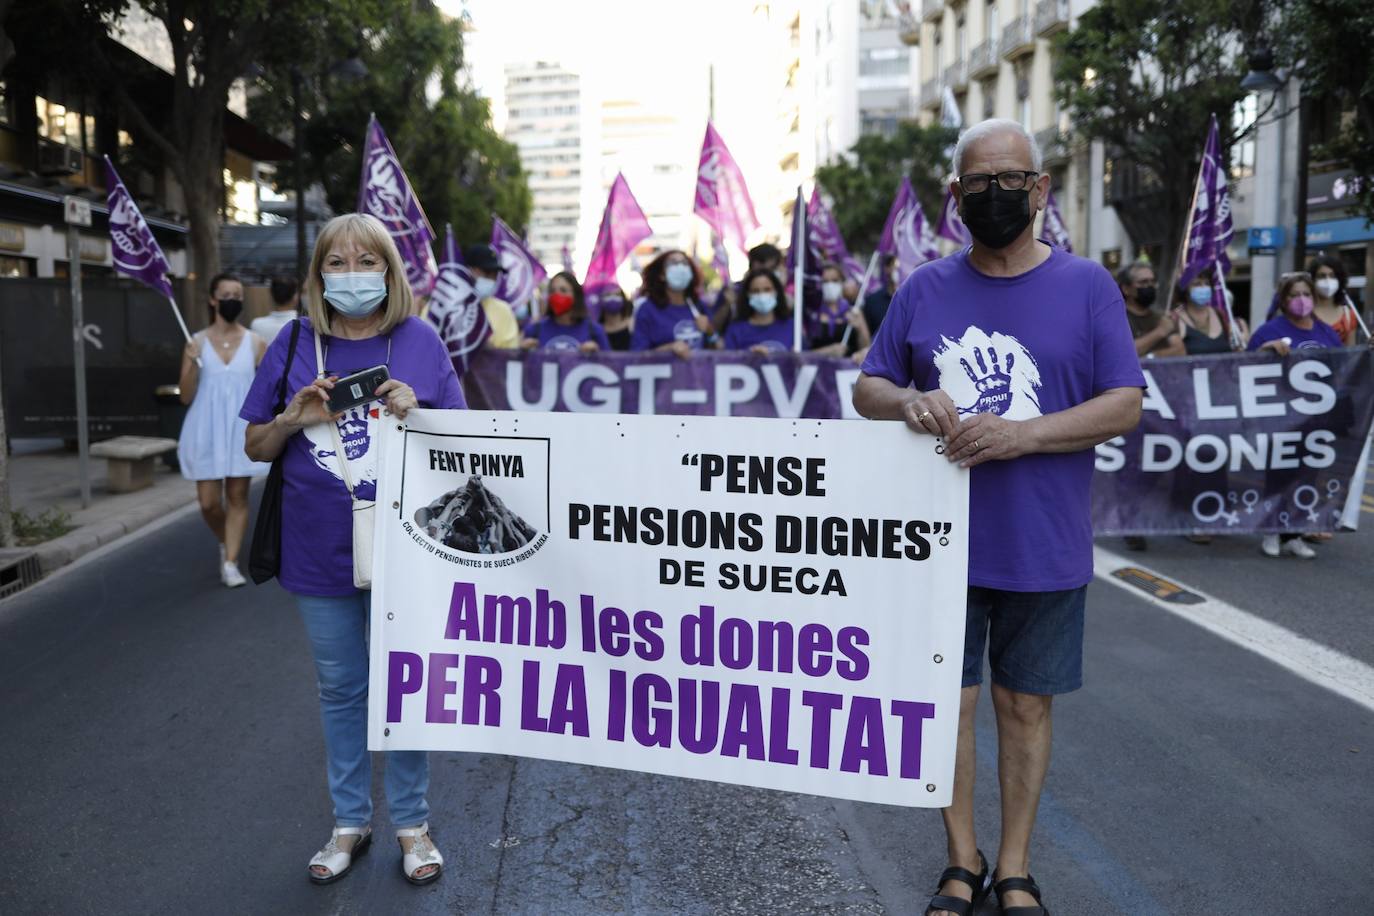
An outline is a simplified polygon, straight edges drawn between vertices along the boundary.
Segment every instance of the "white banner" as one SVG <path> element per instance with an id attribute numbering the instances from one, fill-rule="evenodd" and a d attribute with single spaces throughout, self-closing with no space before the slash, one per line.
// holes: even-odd
<path id="1" fill-rule="evenodd" d="M 943 807 L 951 802 L 966 602 L 968 475 L 937 454 L 937 442 L 898 423 L 584 414 L 417 410 L 383 430 L 372 621 L 369 745 L 372 749 L 433 749 L 511 754 L 906 806 Z"/>

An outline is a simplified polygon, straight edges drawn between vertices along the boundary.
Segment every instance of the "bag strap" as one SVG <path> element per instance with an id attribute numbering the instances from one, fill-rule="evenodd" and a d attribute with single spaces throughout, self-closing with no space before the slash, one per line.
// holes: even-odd
<path id="1" fill-rule="evenodd" d="M 288 353 L 286 358 L 282 375 L 278 385 L 277 394 L 277 400 L 273 412 L 274 416 L 279 415 L 284 411 L 286 394 L 290 370 L 292 366 L 300 330 L 300 319 L 296 318 L 291 323 L 292 327 L 289 342 Z"/>

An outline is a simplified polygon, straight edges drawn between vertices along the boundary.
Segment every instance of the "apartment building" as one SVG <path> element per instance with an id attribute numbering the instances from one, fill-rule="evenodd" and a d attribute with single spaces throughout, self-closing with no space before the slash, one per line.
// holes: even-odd
<path id="1" fill-rule="evenodd" d="M 545 266 L 560 266 L 563 248 L 573 250 L 577 245 L 583 210 L 584 173 L 588 172 L 584 136 L 584 102 L 580 77 L 554 62 L 541 61 L 505 67 L 505 137 L 518 147 L 522 165 L 527 174 L 532 201 L 527 237 L 532 250 Z"/>

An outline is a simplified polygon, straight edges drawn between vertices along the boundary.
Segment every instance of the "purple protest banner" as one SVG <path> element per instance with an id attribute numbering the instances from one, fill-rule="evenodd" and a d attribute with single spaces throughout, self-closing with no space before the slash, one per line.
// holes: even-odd
<path id="1" fill-rule="evenodd" d="M 176 305 L 169 276 L 170 265 L 135 202 L 120 178 L 109 157 L 105 155 L 108 218 L 113 266 L 118 273 L 128 276 L 152 288 L 167 299 L 185 339 L 190 342 L 191 337 L 179 309 Z"/>
<path id="2" fill-rule="evenodd" d="M 934 233 L 930 224 L 926 219 L 909 178 L 904 176 L 887 218 L 877 250 L 883 256 L 896 255 L 901 275 L 907 276 L 920 264 L 940 257 Z"/>
<path id="3" fill-rule="evenodd" d="M 436 328 L 447 349 L 456 372 L 461 377 L 466 373 L 471 357 L 491 335 L 492 329 L 475 291 L 472 276 L 464 264 L 450 224 L 445 226 L 446 230 L 443 262 L 439 265 L 438 274 L 426 308 L 426 317 Z"/>
<path id="4" fill-rule="evenodd" d="M 1335 530 L 1374 415 L 1374 353 L 1366 349 L 1298 351 L 1282 361 L 1265 355 L 1234 354 L 1149 360 L 1143 422 L 1135 432 L 1097 447 L 1093 494 L 1093 521 L 1096 534 L 1229 533 Z M 780 417 L 798 419 L 856 419 L 851 396 L 860 371 L 845 359 L 798 354 L 759 355 L 724 351 L 703 353 L 686 360 L 662 354 L 564 354 L 539 351 L 523 354 L 484 350 L 477 354 L 464 383 L 470 405 L 478 409 Z"/>
<path id="5" fill-rule="evenodd" d="M 502 266 L 502 270 L 494 296 L 514 306 L 529 302 L 539 283 L 545 279 L 547 274 L 543 266 L 518 235 L 511 230 L 498 216 L 493 215 L 490 244 L 496 252 Z"/>
<path id="6" fill-rule="evenodd" d="M 847 279 L 853 280 L 856 284 L 862 282 L 865 272 L 863 263 L 851 255 L 843 239 L 842 234 L 829 208 L 821 197 L 819 187 L 815 187 L 807 207 L 807 224 L 812 244 L 824 260 L 833 262 L 839 265 Z"/>
<path id="7" fill-rule="evenodd" d="M 653 235 L 647 218 L 630 189 L 622 173 L 618 173 L 611 187 L 583 285 L 589 311 L 594 320 L 600 314 L 600 293 L 612 287 L 618 288 L 616 273 L 619 266 L 638 244 Z"/>
<path id="8" fill-rule="evenodd" d="M 1181 260 L 1182 266 L 1178 282 L 1179 288 L 1185 288 L 1200 273 L 1211 271 L 1213 296 L 1212 304 L 1219 312 L 1234 341 L 1238 344 L 1240 339 L 1231 316 L 1226 296 L 1225 275 L 1230 271 L 1230 260 L 1226 250 L 1234 232 L 1227 183 L 1227 171 L 1221 157 L 1217 117 L 1212 113 L 1189 215 L 1189 230 L 1185 240 Z"/>
<path id="9" fill-rule="evenodd" d="M 438 271 L 431 245 L 436 237 L 401 165 L 375 114 L 369 121 L 363 155 L 357 212 L 372 214 L 384 223 L 398 248 L 414 295 L 427 297 L 434 285 Z"/>
<path id="10" fill-rule="evenodd" d="M 1052 191 L 1049 191 L 1046 202 L 1041 230 L 1039 238 L 1051 245 L 1072 253 L 1071 239 Z"/>
<path id="11" fill-rule="evenodd" d="M 1368 349 L 1296 350 L 1287 358 L 1248 354 L 1149 360 L 1142 424 L 1129 435 L 1112 440 L 1097 448 L 1093 496 L 1094 530 L 1099 534 L 1211 533 L 1216 534 L 1333 531 L 1338 521 L 1374 415 L 1374 356 Z"/>
<path id="12" fill-rule="evenodd" d="M 700 156 L 693 211 L 701 216 L 718 236 L 741 250 L 745 249 L 747 236 L 760 226 L 741 170 L 713 125 L 708 120 Z"/>
<path id="13" fill-rule="evenodd" d="M 937 230 L 937 235 L 959 245 L 968 245 L 971 241 L 971 237 L 959 215 L 957 205 L 951 190 L 947 187 Z"/>

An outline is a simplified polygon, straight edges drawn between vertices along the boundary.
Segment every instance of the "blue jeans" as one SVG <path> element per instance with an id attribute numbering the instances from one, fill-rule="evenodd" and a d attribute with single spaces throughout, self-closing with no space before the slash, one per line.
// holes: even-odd
<path id="1" fill-rule="evenodd" d="M 369 683 L 368 628 L 371 592 L 342 597 L 295 596 L 311 643 L 319 684 L 322 723 L 327 755 L 327 772 L 336 825 L 355 827 L 369 825 L 372 816 L 371 783 L 371 758 L 367 748 L 367 703 Z M 426 798 L 429 777 L 428 754 L 422 751 L 390 751 L 386 753 L 385 790 L 391 820 L 396 827 L 414 827 L 426 822 L 429 810 Z"/>
<path id="2" fill-rule="evenodd" d="M 1056 696 L 1081 688 L 1086 586 L 1063 591 L 1043 592 L 1016 592 L 972 586 L 967 589 L 966 633 L 962 687 L 979 685 L 983 678 L 983 654 L 986 647 L 994 684 L 1019 693 Z"/>

